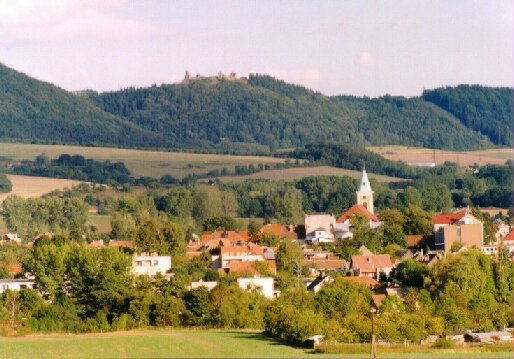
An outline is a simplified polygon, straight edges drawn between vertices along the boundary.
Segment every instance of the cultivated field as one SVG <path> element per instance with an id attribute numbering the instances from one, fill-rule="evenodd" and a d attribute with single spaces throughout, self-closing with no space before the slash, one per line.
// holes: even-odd
<path id="1" fill-rule="evenodd" d="M 0 203 L 8 196 L 14 194 L 26 198 L 33 197 L 37 197 L 57 189 L 61 190 L 67 188 L 72 188 L 73 186 L 82 183 L 79 181 L 64 179 L 59 179 L 40 177 L 36 177 L 16 175 L 6 175 L 12 184 L 12 191 L 8 193 L 0 193 Z"/>
<path id="2" fill-rule="evenodd" d="M 202 174 L 217 169 L 227 168 L 232 171 L 236 165 L 250 165 L 284 163 L 285 159 L 261 156 L 242 156 L 207 154 L 198 154 L 179 152 L 148 151 L 125 149 L 94 147 L 51 145 L 21 144 L 14 143 L 0 143 L 0 155 L 15 160 L 34 160 L 37 155 L 44 154 L 51 158 L 56 158 L 61 154 L 66 153 L 71 155 L 78 154 L 88 158 L 104 161 L 109 160 L 113 162 L 122 161 L 135 177 L 148 176 L 158 178 L 165 174 L 170 174 L 181 179 L 191 173 Z"/>
<path id="3" fill-rule="evenodd" d="M 348 176 L 357 179 L 361 177 L 362 173 L 358 171 L 344 169 L 326 166 L 320 166 L 318 167 L 311 167 L 291 168 L 279 170 L 268 170 L 242 176 L 227 176 L 219 177 L 218 179 L 224 182 L 241 182 L 248 179 L 259 179 L 282 180 L 295 180 L 311 176 Z M 381 175 L 369 174 L 369 178 L 381 182 L 389 183 L 395 181 L 402 181 L 403 179 Z"/>
<path id="4" fill-rule="evenodd" d="M 476 163 L 480 165 L 491 164 L 504 164 L 508 159 L 513 160 L 513 149 L 505 148 L 494 149 L 475 151 L 463 151 L 459 152 L 455 151 L 435 150 L 435 164 L 441 164 L 448 161 L 457 163 L 462 166 L 472 165 Z M 369 147 L 368 149 L 383 156 L 388 159 L 394 160 L 398 160 L 406 162 L 434 162 L 434 151 L 431 149 L 415 147 L 395 146 L 385 146 L 383 147 Z"/>
<path id="5" fill-rule="evenodd" d="M 348 351 L 358 354 L 344 354 L 330 355 L 312 354 L 310 350 L 299 349 L 288 346 L 266 337 L 254 331 L 229 330 L 181 330 L 143 330 L 126 332 L 95 334 L 71 335 L 35 335 L 23 337 L 0 337 L 0 358 L 17 359 L 36 358 L 40 359 L 83 358 L 186 358 L 190 357 L 203 358 L 325 358 L 332 357 L 355 358 L 368 357 L 368 345 L 348 345 Z M 430 353 L 423 353 L 416 350 L 410 353 L 408 348 L 399 348 L 399 353 L 383 353 L 388 357 L 419 358 L 428 358 L 432 357 L 445 358 L 469 358 L 473 357 L 490 358 L 507 358 L 512 357 L 512 351 L 500 352 L 459 352 L 458 349 L 448 350 L 424 349 Z M 379 346 L 378 351 L 379 357 L 381 348 Z"/>

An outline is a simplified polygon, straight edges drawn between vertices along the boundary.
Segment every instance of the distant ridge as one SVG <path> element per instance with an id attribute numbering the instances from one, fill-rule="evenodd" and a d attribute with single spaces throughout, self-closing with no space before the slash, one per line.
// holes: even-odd
<path id="1" fill-rule="evenodd" d="M 94 145 L 136 148 L 163 148 L 187 151 L 256 154 L 283 148 L 301 147 L 310 143 L 329 142 L 345 142 L 356 146 L 375 145 L 403 145 L 462 150 L 491 147 L 496 144 L 512 146 L 512 137 L 497 135 L 512 132 L 512 89 L 509 108 L 508 89 L 480 87 L 466 93 L 465 103 L 458 107 L 454 102 L 454 98 L 462 103 L 462 97 L 453 97 L 453 92 L 463 92 L 462 87 L 426 91 L 422 97 L 409 98 L 386 96 L 376 99 L 342 96 L 329 97 L 297 85 L 292 85 L 265 75 L 251 75 L 247 78 L 237 78 L 235 74 L 189 79 L 177 84 L 125 89 L 101 94 L 91 90 L 82 91 L 72 94 L 53 85 L 36 80 L 0 64 L 0 140 L 45 143 Z M 449 101 L 440 101 L 432 94 L 442 90 Z"/>

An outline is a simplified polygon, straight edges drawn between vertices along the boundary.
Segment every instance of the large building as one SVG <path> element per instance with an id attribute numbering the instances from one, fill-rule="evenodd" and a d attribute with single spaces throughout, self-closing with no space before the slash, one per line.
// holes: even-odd
<path id="1" fill-rule="evenodd" d="M 468 209 L 464 209 L 450 214 L 440 214 L 435 216 L 433 224 L 434 234 L 434 238 L 436 249 L 443 249 L 446 253 L 450 251 L 453 244 L 457 242 L 459 245 L 467 247 L 476 247 L 480 250 L 483 246 L 483 239 L 484 235 L 483 227 L 483 223 L 471 214 Z"/>
<path id="2" fill-rule="evenodd" d="M 363 168 L 361 180 L 359 189 L 356 193 L 357 197 L 357 204 L 362 206 L 372 214 L 374 214 L 373 196 L 373 192 L 365 168 Z"/>

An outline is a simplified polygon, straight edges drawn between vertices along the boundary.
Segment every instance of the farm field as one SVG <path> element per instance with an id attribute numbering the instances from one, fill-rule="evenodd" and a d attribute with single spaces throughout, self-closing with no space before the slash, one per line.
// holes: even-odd
<path id="1" fill-rule="evenodd" d="M 441 164 L 447 161 L 455 162 L 462 166 L 472 165 L 477 162 L 479 165 L 492 164 L 504 164 L 508 159 L 513 160 L 513 149 L 505 148 L 493 149 L 475 151 L 457 151 L 435 150 L 435 164 Z M 400 160 L 406 162 L 433 162 L 434 152 L 432 149 L 416 147 L 396 146 L 384 146 L 382 147 L 369 147 L 368 149 L 383 156 L 384 157 L 391 160 Z"/>
<path id="2" fill-rule="evenodd" d="M 241 182 L 248 179 L 259 179 L 282 180 L 295 180 L 311 176 L 348 176 L 357 179 L 361 178 L 362 172 L 326 166 L 319 166 L 317 167 L 306 167 L 270 170 L 262 171 L 248 175 L 238 176 L 226 176 L 218 177 L 219 180 L 223 182 Z M 369 173 L 369 178 L 381 182 L 385 182 L 385 183 L 397 181 L 403 181 L 403 179 Z"/>
<path id="3" fill-rule="evenodd" d="M 43 154 L 53 159 L 64 153 L 72 155 L 78 154 L 88 158 L 104 161 L 109 160 L 113 162 L 122 161 L 135 177 L 146 176 L 158 178 L 165 174 L 170 174 L 178 178 L 182 178 L 191 173 L 202 174 L 217 169 L 227 168 L 232 171 L 236 165 L 250 165 L 284 163 L 285 159 L 262 156 L 243 156 L 208 154 L 200 154 L 181 152 L 147 151 L 140 150 L 96 147 L 26 144 L 12 143 L 0 143 L 0 155 L 15 160 L 34 160 L 36 156 Z"/>
<path id="4" fill-rule="evenodd" d="M 18 359 L 35 358 L 41 359 L 84 358 L 184 358 L 192 357 L 203 358 L 328 358 L 332 357 L 355 358 L 367 357 L 367 345 L 348 345 L 349 351 L 358 354 L 339 354 L 335 355 L 311 354 L 312 350 L 295 348 L 278 342 L 254 331 L 228 330 L 171 330 L 142 330 L 125 332 L 71 335 L 62 334 L 42 335 L 34 335 L 23 337 L 0 337 L 0 358 Z M 450 350 L 437 350 L 426 348 L 431 353 L 411 352 L 402 348 L 403 353 L 382 353 L 388 357 L 423 358 L 436 357 L 441 358 L 505 358 L 512 357 L 512 352 L 465 352 L 459 353 L 456 349 Z M 378 352 L 380 357 L 380 346 Z"/>
<path id="5" fill-rule="evenodd" d="M 14 194 L 26 198 L 33 197 L 37 197 L 55 190 L 61 190 L 66 188 L 70 188 L 81 183 L 80 181 L 65 179 L 60 179 L 41 177 L 36 177 L 17 175 L 6 175 L 12 184 L 12 191 L 8 193 L 0 193 L 0 203 L 7 197 Z"/>

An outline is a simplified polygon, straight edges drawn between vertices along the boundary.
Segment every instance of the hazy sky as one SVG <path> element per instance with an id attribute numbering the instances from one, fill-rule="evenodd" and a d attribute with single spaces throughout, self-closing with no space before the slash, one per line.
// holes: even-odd
<path id="1" fill-rule="evenodd" d="M 419 95 L 423 89 L 463 83 L 513 86 L 513 0 L 426 0 L 287 1 L 241 0 L 228 1 L 118 0 L 0 0 L 0 62 L 40 79 L 52 82 L 68 90 L 91 89 L 102 91 L 125 87 L 177 82 L 182 80 L 186 69 L 195 74 L 212 75 L 220 71 L 245 76 L 249 73 L 267 73 L 288 81 L 304 85 L 327 94 L 382 95 Z"/>

